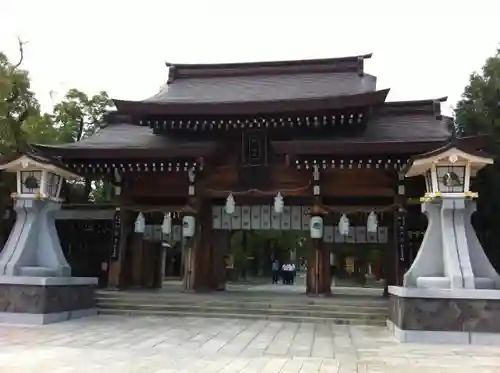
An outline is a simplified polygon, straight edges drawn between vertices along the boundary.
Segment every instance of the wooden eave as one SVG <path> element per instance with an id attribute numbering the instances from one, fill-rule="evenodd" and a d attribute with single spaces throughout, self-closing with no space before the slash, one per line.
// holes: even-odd
<path id="1" fill-rule="evenodd" d="M 114 100 L 115 106 L 120 114 L 127 114 L 135 116 L 164 115 L 248 115 L 321 110 L 383 105 L 390 89 L 376 91 L 350 95 L 343 95 L 339 96 L 310 98 L 304 99 L 300 98 L 288 100 L 260 101 L 232 102 L 219 102 L 215 103 L 211 102 L 169 103 L 162 103 L 139 101 L 132 101 Z"/>
<path id="2" fill-rule="evenodd" d="M 442 146 L 443 141 L 395 142 L 357 142 L 333 140 L 298 140 L 294 141 L 275 141 L 271 142 L 272 148 L 278 153 L 299 156 L 313 156 L 317 155 L 334 156 L 341 156 L 353 154 L 359 155 L 382 154 L 407 154 L 418 153 L 431 150 L 438 146 Z"/>
<path id="3" fill-rule="evenodd" d="M 195 142 L 188 145 L 172 147 L 172 146 L 164 149 L 156 148 L 90 148 L 69 148 L 53 146 L 40 145 L 36 145 L 37 150 L 43 154 L 50 157 L 57 157 L 71 159 L 86 159 L 90 160 L 103 159 L 157 159 L 180 158 L 196 158 L 209 156 L 216 150 L 217 142 Z"/>
<path id="4" fill-rule="evenodd" d="M 281 141 L 272 141 L 271 145 L 275 152 L 281 154 L 286 154 L 298 156 L 313 156 L 317 155 L 334 156 L 342 156 L 354 154 L 358 155 L 383 154 L 391 155 L 402 154 L 417 154 L 431 152 L 437 148 L 441 148 L 447 144 L 448 140 L 416 141 L 369 142 L 357 142 L 346 139 L 344 141 L 336 139 L 337 140 L 303 140 Z M 470 151 L 481 148 L 484 143 L 484 136 L 474 136 L 460 139 L 461 148 Z"/>

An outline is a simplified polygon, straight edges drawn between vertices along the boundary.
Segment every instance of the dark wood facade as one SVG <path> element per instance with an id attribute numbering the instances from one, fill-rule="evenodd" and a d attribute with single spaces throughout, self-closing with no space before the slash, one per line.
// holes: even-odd
<path id="1" fill-rule="evenodd" d="M 407 197 L 423 195 L 423 184 L 410 185 L 400 179 L 399 172 L 412 156 L 443 146 L 449 138 L 449 119 L 440 115 L 440 103 L 445 99 L 386 103 L 388 90 L 376 90 L 376 78 L 364 72 L 364 60 L 371 55 L 336 59 L 217 65 L 169 65 L 169 83 L 156 95 L 143 101 L 115 101 L 117 112 L 111 113 L 98 133 L 77 143 L 60 146 L 35 146 L 46 157 L 57 157 L 66 167 L 79 174 L 111 181 L 121 190 L 116 200 L 120 207 L 119 243 L 110 261 L 109 286 L 119 288 L 131 285 L 151 284 L 160 281 L 143 277 L 148 267 L 157 262 L 159 253 L 153 254 L 132 229 L 138 211 L 171 212 L 196 215 L 196 235 L 186 243 L 184 276 L 186 289 L 213 290 L 224 287 L 224 247 L 227 243 L 227 232 L 212 229 L 212 205 L 223 202 L 230 192 L 239 205 L 271 204 L 277 192 L 284 196 L 285 204 L 310 206 L 309 215 L 321 214 L 331 220 L 350 206 L 364 211 L 383 210 L 390 213 L 389 249 L 384 259 L 387 282 L 396 285 L 407 260 L 407 214 L 411 209 L 406 206 Z M 309 238 L 307 292 L 313 294 L 328 294 L 330 290 L 330 251 L 336 247 Z M 465 147 L 477 149 L 481 146 L 480 138 L 461 139 Z"/>

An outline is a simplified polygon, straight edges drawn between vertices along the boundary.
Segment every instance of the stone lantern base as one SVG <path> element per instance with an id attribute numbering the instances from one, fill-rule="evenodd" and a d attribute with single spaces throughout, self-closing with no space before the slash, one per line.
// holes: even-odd
<path id="1" fill-rule="evenodd" d="M 425 289 L 390 286 L 389 291 L 390 296 L 388 326 L 395 337 L 401 342 L 420 343 L 432 343 L 500 345 L 500 290 L 480 289 Z"/>
<path id="2" fill-rule="evenodd" d="M 63 277 L 37 277 L 15 276 L 0 276 L 0 323 L 39 325 L 53 323 L 96 314 L 94 293 L 97 285 L 97 278 Z"/>

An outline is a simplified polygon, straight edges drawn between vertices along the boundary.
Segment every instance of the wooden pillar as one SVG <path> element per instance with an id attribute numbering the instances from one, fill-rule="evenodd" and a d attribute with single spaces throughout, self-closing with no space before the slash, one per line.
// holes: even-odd
<path id="1" fill-rule="evenodd" d="M 212 222 L 212 211 L 211 200 L 204 198 L 202 191 L 196 191 L 195 183 L 196 177 L 194 170 L 190 170 L 188 175 L 190 184 L 188 190 L 188 198 L 187 215 L 192 214 L 195 218 L 195 229 L 194 236 L 186 241 L 186 256 L 185 261 L 186 265 L 184 286 L 185 290 L 204 291 L 216 290 L 218 286 L 218 282 L 214 272 L 214 263 L 215 255 L 211 244 Z"/>
<path id="2" fill-rule="evenodd" d="M 127 247 L 130 235 L 133 234 L 133 230 L 136 213 L 118 207 L 114 219 L 114 234 L 111 252 L 110 255 L 108 277 L 108 288 L 117 290 L 125 287 L 127 279 L 127 267 L 128 261 L 126 257 L 128 252 Z"/>
<path id="3" fill-rule="evenodd" d="M 196 213 L 191 213 L 195 216 L 196 222 L 195 234 L 185 242 L 186 257 L 185 258 L 185 267 L 184 286 L 185 290 L 203 291 L 216 290 L 219 286 L 215 271 L 214 261 L 215 257 L 213 248 L 211 244 L 211 225 L 212 221 L 211 210 L 211 205 L 209 201 L 197 199 L 192 201 L 192 204 L 196 206 Z"/>
<path id="4" fill-rule="evenodd" d="M 396 249 L 396 285 L 402 286 L 403 282 L 403 278 L 407 268 L 406 267 L 409 258 L 408 241 L 407 216 L 407 211 L 405 207 L 406 203 L 404 177 L 401 175 L 399 179 L 398 188 L 398 192 L 394 202 L 399 206 L 395 214 L 394 229 L 394 237 Z"/>
<path id="5" fill-rule="evenodd" d="M 229 251 L 230 244 L 231 238 L 231 231 L 227 230 L 212 230 L 212 236 L 211 245 L 213 252 L 213 266 L 214 278 L 216 278 L 217 285 L 216 286 L 216 290 L 226 290 L 226 262 L 225 258 Z"/>
<path id="6" fill-rule="evenodd" d="M 306 292 L 310 295 L 331 295 L 330 257 L 328 247 L 323 244 L 323 238 L 308 238 L 309 249 L 307 273 Z M 313 169 L 313 186 L 314 204 L 310 213 L 310 217 L 317 216 L 324 218 L 326 212 L 322 207 L 322 202 L 320 194 L 320 176 L 319 167 L 315 165 Z"/>
<path id="7" fill-rule="evenodd" d="M 141 233 L 133 232 L 130 242 L 131 262 L 131 286 L 136 287 L 143 287 L 144 283 L 143 278 L 143 265 L 144 259 L 143 254 L 144 250 L 143 239 L 144 235 Z"/>

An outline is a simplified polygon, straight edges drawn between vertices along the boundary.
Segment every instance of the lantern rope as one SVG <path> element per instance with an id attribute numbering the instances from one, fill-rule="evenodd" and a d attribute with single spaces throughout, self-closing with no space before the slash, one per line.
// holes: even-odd
<path id="1" fill-rule="evenodd" d="M 300 192 L 306 190 L 310 187 L 312 183 L 310 181 L 307 185 L 299 187 L 300 188 L 290 189 L 267 190 L 266 191 L 258 189 L 251 189 L 240 191 L 224 190 L 206 189 L 209 193 L 226 194 L 232 194 L 233 196 L 242 195 L 253 193 L 264 195 L 275 195 L 278 193 L 293 193 Z"/>
<path id="2" fill-rule="evenodd" d="M 352 208 L 354 207 L 322 206 L 328 211 L 334 213 L 349 215 L 360 213 L 371 213 L 369 212 L 381 213 L 386 212 L 400 208 L 403 205 L 399 204 L 390 204 L 392 205 L 380 206 L 366 206 L 362 208 L 360 207 Z M 109 208 L 120 208 L 131 211 L 135 212 L 150 213 L 164 213 L 181 214 L 184 207 L 178 207 L 176 210 L 171 208 L 177 206 L 156 206 L 152 208 L 147 208 L 146 206 L 136 205 L 122 205 L 118 206 L 114 205 Z M 76 205 L 73 207 L 82 206 L 81 204 L 75 204 Z M 272 205 L 271 201 L 268 205 Z M 94 211 L 90 209 L 86 211 Z"/>

